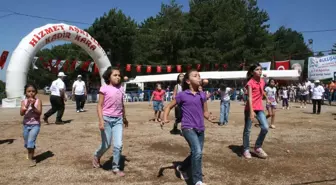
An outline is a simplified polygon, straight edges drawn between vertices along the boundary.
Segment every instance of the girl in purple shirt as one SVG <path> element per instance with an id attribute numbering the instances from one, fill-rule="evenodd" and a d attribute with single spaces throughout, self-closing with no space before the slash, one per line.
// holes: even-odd
<path id="1" fill-rule="evenodd" d="M 38 99 L 35 96 L 37 92 L 37 88 L 33 85 L 26 85 L 24 89 L 25 94 L 26 98 L 21 102 L 20 115 L 24 116 L 23 121 L 23 129 L 24 145 L 28 152 L 29 165 L 31 166 L 35 166 L 37 162 L 33 160 L 34 156 L 35 147 L 35 143 L 37 138 L 37 136 L 40 130 L 40 118 L 42 111 L 42 102 Z"/>
<path id="2" fill-rule="evenodd" d="M 122 141 L 123 125 L 124 123 L 126 128 L 128 126 L 128 122 L 126 118 L 124 105 L 123 102 L 124 90 L 121 85 L 121 77 L 119 69 L 115 69 L 110 67 L 104 72 L 103 77 L 106 84 L 101 87 L 99 93 L 99 100 L 97 106 L 97 110 L 99 121 L 99 127 L 101 134 L 101 139 L 102 141 L 101 145 L 97 150 L 94 155 L 92 163 L 94 168 L 100 168 L 100 159 L 105 152 L 110 148 L 112 137 L 113 139 L 113 151 L 112 172 L 119 176 L 125 176 L 124 172 L 120 168 L 120 161 L 122 149 Z"/>
<path id="3" fill-rule="evenodd" d="M 205 93 L 198 91 L 199 86 L 201 86 L 201 81 L 199 72 L 196 70 L 189 70 L 185 75 L 183 81 L 182 89 L 183 91 L 177 94 L 175 98 L 167 107 L 164 111 L 164 119 L 163 123 L 168 123 L 168 116 L 171 109 L 178 105 L 181 107 L 182 117 L 181 126 L 182 134 L 188 143 L 191 151 L 189 156 L 185 159 L 181 165 L 176 166 L 176 169 L 179 173 L 182 180 L 188 179 L 186 171 L 190 166 L 191 168 L 193 184 L 198 185 L 204 185 L 202 177 L 202 155 L 204 139 L 204 118 L 209 119 L 210 115 L 208 111 L 207 103 L 207 99 Z"/>

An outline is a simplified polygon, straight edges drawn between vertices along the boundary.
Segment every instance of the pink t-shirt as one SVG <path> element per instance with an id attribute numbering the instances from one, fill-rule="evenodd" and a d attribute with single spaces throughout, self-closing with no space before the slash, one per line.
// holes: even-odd
<path id="1" fill-rule="evenodd" d="M 162 101 L 163 99 L 164 93 L 165 95 L 165 91 L 161 89 L 160 91 L 158 90 L 153 91 L 153 100 L 156 101 Z"/>
<path id="2" fill-rule="evenodd" d="M 252 90 L 252 104 L 253 110 L 264 110 L 263 105 L 263 101 L 262 103 L 264 92 L 265 83 L 263 79 L 261 78 L 259 82 L 252 78 L 251 78 L 246 85 L 246 89 L 248 89 L 248 86 L 250 86 Z M 245 108 L 245 110 L 249 110 L 249 104 L 247 101 Z"/>
<path id="3" fill-rule="evenodd" d="M 103 113 L 103 116 L 118 117 L 122 117 L 123 115 L 123 104 L 124 88 L 121 86 L 117 87 L 110 85 L 102 85 L 99 92 L 104 95 L 104 100 L 102 109 Z"/>
<path id="4" fill-rule="evenodd" d="M 28 109 L 25 114 L 23 120 L 23 124 L 30 125 L 36 125 L 40 124 L 40 114 L 37 114 L 37 113 L 33 111 L 31 106 L 29 106 Z M 39 99 L 36 99 L 34 106 L 37 107 L 38 107 L 38 105 Z M 26 104 L 27 106 L 28 100 L 29 99 L 24 99 L 26 100 L 23 100 L 25 106 Z"/>

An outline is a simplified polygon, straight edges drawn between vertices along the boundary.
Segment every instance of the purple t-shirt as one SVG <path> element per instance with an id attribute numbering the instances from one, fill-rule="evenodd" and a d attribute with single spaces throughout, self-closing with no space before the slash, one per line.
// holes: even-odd
<path id="1" fill-rule="evenodd" d="M 203 103 L 207 101 L 206 96 L 204 92 L 199 92 L 195 94 L 192 94 L 189 89 L 181 92 L 176 95 L 175 99 L 177 103 L 181 108 L 182 112 L 182 116 L 181 127 L 183 129 L 195 129 L 199 131 L 205 131 L 204 122 Z"/>

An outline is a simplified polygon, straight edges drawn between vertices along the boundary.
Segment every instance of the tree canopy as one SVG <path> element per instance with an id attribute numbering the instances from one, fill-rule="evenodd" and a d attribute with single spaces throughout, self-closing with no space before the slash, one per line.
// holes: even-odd
<path id="1" fill-rule="evenodd" d="M 256 0 L 190 0 L 190 9 L 187 13 L 182 11 L 182 5 L 178 4 L 175 0 L 171 0 L 168 4 L 162 4 L 161 9 L 157 14 L 147 18 L 140 23 L 136 23 L 132 18 L 126 15 L 120 10 L 114 8 L 95 20 L 93 24 L 86 31 L 91 34 L 109 54 L 112 65 L 120 64 L 124 66 L 128 64 L 166 65 L 187 64 L 209 64 L 211 70 L 214 64 L 228 64 L 228 70 L 238 70 L 242 62 L 251 63 L 275 60 L 300 59 L 305 59 L 312 54 L 305 41 L 302 34 L 289 28 L 281 27 L 272 34 L 269 30 L 269 17 L 267 12 L 258 8 Z M 46 60 L 54 59 L 80 60 L 85 61 L 92 60 L 84 50 L 73 44 L 66 44 L 47 49 L 43 49 L 36 55 Z M 40 67 L 37 72 L 30 71 L 28 80 L 35 82 L 40 88 L 47 84 L 54 75 Z M 136 76 L 136 72 L 128 72 L 127 76 Z"/>

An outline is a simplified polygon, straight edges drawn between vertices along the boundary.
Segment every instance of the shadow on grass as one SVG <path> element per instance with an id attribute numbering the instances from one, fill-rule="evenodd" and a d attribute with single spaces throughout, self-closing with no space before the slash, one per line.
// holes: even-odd
<path id="1" fill-rule="evenodd" d="M 36 163 L 39 163 L 49 158 L 54 156 L 53 152 L 52 152 L 48 150 L 49 151 L 47 151 L 36 156 L 34 158 L 36 161 Z"/>
<path id="2" fill-rule="evenodd" d="M 13 143 L 15 139 L 7 139 L 3 140 L 0 140 L 0 145 L 3 144 L 7 144 L 5 143 L 9 144 L 12 144 Z"/>

